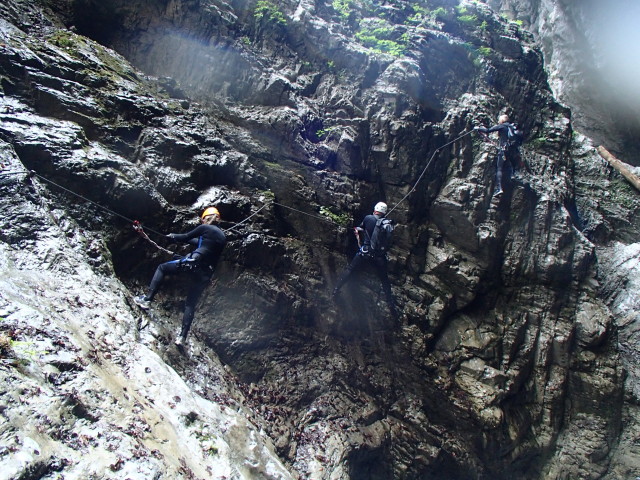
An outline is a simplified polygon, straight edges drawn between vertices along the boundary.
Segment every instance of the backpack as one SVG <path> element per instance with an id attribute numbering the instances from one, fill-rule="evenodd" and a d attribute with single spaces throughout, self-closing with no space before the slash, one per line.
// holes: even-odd
<path id="1" fill-rule="evenodd" d="M 386 218 L 379 218 L 377 221 L 370 238 L 370 244 L 371 252 L 375 255 L 384 255 L 390 246 L 392 234 L 394 228 L 391 220 Z"/>
<path id="2" fill-rule="evenodd" d="M 513 148 L 517 148 L 522 145 L 524 136 L 523 132 L 519 129 L 517 124 L 513 123 L 507 123 L 507 129 L 508 147 Z"/>

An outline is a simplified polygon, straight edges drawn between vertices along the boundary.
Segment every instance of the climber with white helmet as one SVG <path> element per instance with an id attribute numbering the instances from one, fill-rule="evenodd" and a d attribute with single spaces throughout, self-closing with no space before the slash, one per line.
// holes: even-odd
<path id="1" fill-rule="evenodd" d="M 342 273 L 333 291 L 333 297 L 335 298 L 342 286 L 346 283 L 353 272 L 365 264 L 372 264 L 381 282 L 391 314 L 395 319 L 399 316 L 395 305 L 387 270 L 387 253 L 393 229 L 393 224 L 386 216 L 388 209 L 387 204 L 379 201 L 374 208 L 373 214 L 365 216 L 360 226 L 355 228 L 354 232 L 360 247 L 358 252 L 347 267 Z"/>
<path id="2" fill-rule="evenodd" d="M 145 310 L 150 309 L 150 304 L 160 287 L 166 275 L 180 274 L 186 276 L 190 284 L 185 303 L 181 332 L 175 342 L 179 347 L 184 344 L 194 317 L 196 305 L 201 295 L 209 283 L 226 243 L 226 237 L 222 230 L 216 225 L 221 219 L 220 213 L 216 207 L 208 207 L 201 215 L 201 224 L 190 232 L 182 234 L 169 233 L 167 237 L 178 242 L 187 243 L 197 247 L 191 253 L 179 259 L 160 264 L 157 268 L 149 286 L 148 293 L 134 298 L 135 303 Z"/>
<path id="3" fill-rule="evenodd" d="M 507 166 L 507 179 L 511 179 L 512 173 L 517 174 L 517 170 L 522 166 L 522 161 L 519 148 L 522 143 L 523 136 L 522 132 L 515 123 L 510 123 L 509 115 L 503 114 L 499 118 L 497 124 L 489 128 L 482 126 L 477 126 L 473 129 L 480 132 L 485 135 L 494 132 L 498 132 L 498 152 L 496 158 L 496 183 L 494 196 L 498 197 L 503 193 L 502 184 L 504 167 Z"/>

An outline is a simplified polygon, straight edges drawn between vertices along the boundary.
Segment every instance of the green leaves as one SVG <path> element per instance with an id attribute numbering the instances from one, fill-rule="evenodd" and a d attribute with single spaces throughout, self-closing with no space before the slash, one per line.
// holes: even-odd
<path id="1" fill-rule="evenodd" d="M 259 0 L 254 11 L 254 15 L 257 20 L 261 20 L 266 19 L 267 22 L 278 24 L 283 26 L 287 24 L 286 18 L 281 10 L 273 3 L 267 0 Z"/>
<path id="2" fill-rule="evenodd" d="M 355 35 L 359 42 L 375 51 L 382 53 L 386 53 L 395 56 L 400 56 L 404 54 L 407 47 L 407 36 L 402 36 L 396 39 L 396 31 L 394 27 L 382 19 L 373 19 L 362 23 L 360 30 Z"/>

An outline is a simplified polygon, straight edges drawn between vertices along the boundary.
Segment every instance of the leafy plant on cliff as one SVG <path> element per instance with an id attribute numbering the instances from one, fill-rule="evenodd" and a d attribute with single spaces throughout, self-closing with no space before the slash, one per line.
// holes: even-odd
<path id="1" fill-rule="evenodd" d="M 75 38 L 73 33 L 63 30 L 59 30 L 49 37 L 49 41 L 58 47 L 63 48 L 69 50 L 77 48 L 78 40 Z"/>
<path id="2" fill-rule="evenodd" d="M 434 10 L 433 10 L 432 14 L 435 19 L 440 20 L 447 18 L 449 14 L 446 9 L 442 7 L 439 7 Z"/>
<path id="3" fill-rule="evenodd" d="M 322 206 L 319 210 L 320 214 L 321 214 L 327 217 L 337 224 L 341 226 L 347 226 L 350 220 L 350 216 L 347 214 L 337 214 L 332 211 L 327 207 Z"/>
<path id="4" fill-rule="evenodd" d="M 264 197 L 264 201 L 266 202 L 270 202 L 275 201 L 275 193 L 270 190 L 264 190 L 259 193 Z"/>
<path id="5" fill-rule="evenodd" d="M 377 52 L 390 54 L 396 56 L 400 56 L 404 54 L 407 46 L 405 35 L 396 40 L 395 29 L 388 23 L 381 19 L 374 19 L 363 23 L 360 30 L 355 35 L 358 41 L 367 47 Z"/>
<path id="6" fill-rule="evenodd" d="M 340 17 L 342 21 L 348 21 L 353 11 L 353 0 L 333 0 L 332 6 L 336 11 Z"/>
<path id="7" fill-rule="evenodd" d="M 412 6 L 414 13 L 407 18 L 406 23 L 416 25 L 422 23 L 431 18 L 431 11 L 426 7 L 415 5 Z"/>
<path id="8" fill-rule="evenodd" d="M 464 25 L 472 27 L 478 25 L 480 20 L 478 16 L 478 12 L 476 9 L 475 12 L 469 10 L 469 8 L 465 6 L 457 6 L 455 9 L 457 13 L 456 17 L 457 21 Z"/>
<path id="9" fill-rule="evenodd" d="M 256 5 L 254 12 L 254 17 L 258 20 L 266 19 L 269 23 L 270 22 L 281 25 L 287 25 L 287 20 L 283 13 L 276 5 L 271 2 L 267 0 L 259 0 Z"/>
<path id="10" fill-rule="evenodd" d="M 323 139 L 327 137 L 333 133 L 338 131 L 340 127 L 336 126 L 332 126 L 330 127 L 324 128 L 317 131 L 316 134 L 318 138 Z"/>
<path id="11" fill-rule="evenodd" d="M 478 17 L 476 15 L 470 14 L 472 15 L 461 15 L 457 17 L 460 22 L 465 24 L 469 24 L 473 25 L 474 24 L 478 21 Z"/>

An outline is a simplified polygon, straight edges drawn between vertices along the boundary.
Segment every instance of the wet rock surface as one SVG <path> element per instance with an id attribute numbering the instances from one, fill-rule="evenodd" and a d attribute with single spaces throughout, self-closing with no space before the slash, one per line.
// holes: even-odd
<path id="1" fill-rule="evenodd" d="M 626 47 L 634 43 L 635 27 L 633 23 L 640 10 L 636 2 L 624 0 L 611 5 L 589 0 L 582 2 L 566 2 L 562 0 L 488 0 L 487 3 L 511 20 L 521 23 L 535 34 L 543 51 L 551 85 L 558 99 L 571 107 L 574 127 L 593 138 L 596 143 L 604 145 L 625 161 L 637 166 L 640 147 L 637 139 L 640 128 L 636 112 L 640 106 L 635 80 L 636 50 Z"/>
<path id="2" fill-rule="evenodd" d="M 328 478 L 631 478 L 638 473 L 633 438 L 638 429 L 636 360 L 638 196 L 596 153 L 589 139 L 573 131 L 568 110 L 554 101 L 530 34 L 501 22 L 486 6 L 469 4 L 464 12 L 443 1 L 440 14 L 417 11 L 404 1 L 373 11 L 354 6 L 346 18 L 329 2 L 282 2 L 265 17 L 253 2 L 67 2 L 37 5 L 11 0 L 0 9 L 1 277 L 0 371 L 6 392 L 0 400 L 0 469 L 7 478 Z M 132 231 L 131 221 L 142 220 L 155 241 L 178 251 L 159 235 L 191 229 L 202 207 L 217 204 L 230 242 L 201 305 L 185 352 L 172 346 L 182 309 L 183 285 L 168 282 L 148 316 L 140 313 L 130 299 L 145 287 L 157 263 L 168 258 Z M 350 231 L 380 198 L 386 200 L 398 225 L 388 266 L 402 317 L 391 319 L 375 275 L 363 272 L 334 299 L 329 296 L 338 274 L 357 247 Z M 473 124 L 489 124 L 504 110 L 515 113 L 528 135 L 522 151 L 526 166 L 494 199 L 495 145 L 470 132 Z M 356 41 L 355 30 L 380 18 L 404 45 L 403 56 L 376 51 L 392 44 Z M 105 23 L 93 26 L 85 13 L 98 12 Z"/>

